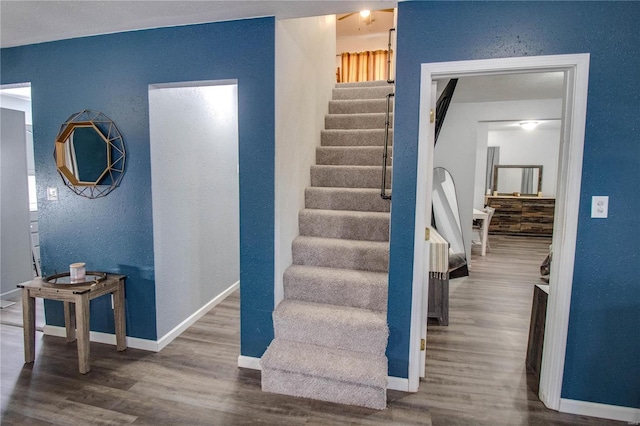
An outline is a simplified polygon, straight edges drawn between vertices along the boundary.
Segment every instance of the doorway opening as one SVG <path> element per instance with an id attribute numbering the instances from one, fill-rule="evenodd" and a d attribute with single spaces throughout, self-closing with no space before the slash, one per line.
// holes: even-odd
<path id="1" fill-rule="evenodd" d="M 431 210 L 425 201 L 431 198 L 432 170 L 428 161 L 433 158 L 433 138 L 429 121 L 429 111 L 432 107 L 433 82 L 442 78 L 456 78 L 468 76 L 514 74 L 536 72 L 564 72 L 565 78 L 562 112 L 563 118 L 554 229 L 553 233 L 554 261 L 551 268 L 550 281 L 557 284 L 550 290 L 539 396 L 546 406 L 553 409 L 559 409 L 567 334 L 576 239 L 584 138 L 589 60 L 589 54 L 513 58 L 426 64 L 421 65 L 421 89 L 416 210 L 416 236 L 420 235 L 431 220 Z M 414 294 L 412 304 L 418 314 L 412 316 L 412 335 L 418 340 L 421 327 L 426 321 L 422 298 L 427 297 L 428 283 L 425 274 L 428 269 L 423 259 L 428 258 L 429 246 L 417 237 L 414 249 Z M 415 348 L 410 355 L 410 385 L 418 383 L 420 354 Z"/>
<path id="2" fill-rule="evenodd" d="M 38 224 L 38 213 L 33 139 L 33 126 L 31 100 L 31 83 L 20 83 L 0 86 L 0 105 L 3 109 L 12 110 L 16 115 L 7 113 L 3 120 L 3 132 L 2 151 L 3 155 L 2 174 L 2 216 L 12 223 L 3 222 L 3 249 L 8 248 L 3 256 L 2 278 L 2 299 L 14 300 L 19 296 L 19 292 L 15 287 L 15 283 L 30 280 L 40 275 L 40 258 Z M 14 126 L 18 127 L 15 135 L 9 132 Z M 21 226 L 26 221 L 28 227 Z M 23 246 L 27 246 L 30 250 L 24 250 Z"/>
<path id="3" fill-rule="evenodd" d="M 239 208 L 238 125 L 238 82 L 227 80 L 150 85 L 149 90 L 149 112 L 152 202 L 158 346 L 162 348 L 239 286 Z"/>

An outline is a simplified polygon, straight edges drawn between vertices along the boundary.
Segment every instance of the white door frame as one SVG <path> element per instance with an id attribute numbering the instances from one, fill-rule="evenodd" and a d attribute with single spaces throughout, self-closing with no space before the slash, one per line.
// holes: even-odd
<path id="1" fill-rule="evenodd" d="M 421 354 L 419 342 L 421 331 L 421 318 L 425 314 L 423 300 L 428 294 L 427 283 L 424 232 L 431 214 L 430 207 L 426 204 L 431 188 L 427 185 L 432 174 L 427 156 L 433 143 L 429 130 L 429 116 L 432 82 L 437 79 L 484 75 L 542 72 L 565 72 L 565 84 L 561 146 L 553 236 L 554 256 L 550 274 L 551 285 L 548 303 L 539 395 L 543 403 L 549 408 L 559 410 L 560 403 L 568 328 L 577 232 L 587 100 L 589 65 L 590 54 L 574 54 L 432 63 L 421 64 L 421 83 L 416 196 L 415 236 L 412 294 L 412 320 L 410 334 L 409 373 L 409 391 L 417 391 L 419 384 Z"/>

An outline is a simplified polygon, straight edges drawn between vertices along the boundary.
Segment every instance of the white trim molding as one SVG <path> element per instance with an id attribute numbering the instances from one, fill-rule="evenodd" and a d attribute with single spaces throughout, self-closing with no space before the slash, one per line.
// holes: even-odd
<path id="1" fill-rule="evenodd" d="M 126 336 L 127 347 L 154 352 L 159 352 L 189 327 L 195 323 L 213 308 L 240 287 L 238 281 L 225 290 L 194 313 L 157 341 Z M 90 331 L 90 341 L 105 344 L 116 345 L 116 339 L 114 334 L 92 331 Z M 66 331 L 65 327 L 46 325 L 43 328 L 43 334 L 48 335 L 62 337 L 66 337 Z"/>
<path id="2" fill-rule="evenodd" d="M 261 372 L 260 358 L 240 355 L 238 358 L 238 367 L 256 370 L 260 370 Z"/>
<path id="3" fill-rule="evenodd" d="M 567 399 L 562 398 L 560 401 L 560 407 L 559 411 L 565 413 L 609 419 L 628 422 L 630 424 L 640 424 L 640 408 L 624 407 L 620 406 L 603 404 L 591 402 Z"/>
<path id="4" fill-rule="evenodd" d="M 403 378 L 391 376 L 388 376 L 388 380 L 387 389 L 390 390 L 394 390 L 406 392 L 410 392 L 410 383 L 408 378 Z"/>
<path id="5" fill-rule="evenodd" d="M 127 336 L 126 341 L 127 347 L 137 349 L 154 352 L 159 352 L 159 347 L 157 341 L 132 337 Z M 116 346 L 116 338 L 114 334 L 92 331 L 90 331 L 90 341 L 93 342 L 112 345 Z M 58 337 L 66 337 L 66 331 L 65 327 L 46 325 L 43 328 L 43 334 Z"/>
<path id="6" fill-rule="evenodd" d="M 158 340 L 158 345 L 160 351 L 162 349 L 198 320 L 207 313 L 214 307 L 239 288 L 239 281 L 238 281 L 225 290 L 187 318 Z"/>
<path id="7" fill-rule="evenodd" d="M 436 79 L 486 75 L 494 75 L 535 72 L 565 72 L 565 85 L 562 136 L 553 237 L 554 257 L 550 278 L 552 283 L 547 312 L 539 397 L 548 408 L 560 410 L 561 395 L 568 330 L 580 197 L 590 54 L 578 54 L 506 58 L 422 64 L 420 85 L 421 95 L 420 110 L 421 124 L 418 137 L 418 152 L 426 152 L 424 146 L 429 143 L 428 127 L 422 122 L 428 113 L 432 82 Z M 426 297 L 428 280 L 424 279 L 424 257 L 414 258 L 414 274 L 412 310 L 417 309 L 422 298 Z M 413 365 L 418 359 L 419 346 L 417 341 L 411 341 L 409 359 L 409 381 L 415 383 L 419 366 Z M 425 197 L 416 197 L 416 217 L 426 212 Z M 414 330 L 420 330 L 420 319 L 412 313 L 411 334 L 412 339 L 419 334 Z M 430 171 L 418 171 L 417 188 L 420 188 Z M 421 253 L 423 241 L 416 237 L 414 253 Z"/>
<path id="8" fill-rule="evenodd" d="M 0 299 L 13 301 L 16 302 L 20 300 L 21 300 L 21 290 L 20 288 L 16 288 L 16 289 L 0 294 Z"/>

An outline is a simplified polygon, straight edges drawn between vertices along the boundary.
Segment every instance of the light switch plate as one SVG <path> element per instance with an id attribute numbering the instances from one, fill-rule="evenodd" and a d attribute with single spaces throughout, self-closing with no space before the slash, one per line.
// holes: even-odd
<path id="1" fill-rule="evenodd" d="M 56 187 L 47 187 L 47 193 L 46 191 L 47 200 L 52 201 L 58 201 L 58 192 Z"/>
<path id="2" fill-rule="evenodd" d="M 592 196 L 591 218 L 608 218 L 608 196 Z"/>

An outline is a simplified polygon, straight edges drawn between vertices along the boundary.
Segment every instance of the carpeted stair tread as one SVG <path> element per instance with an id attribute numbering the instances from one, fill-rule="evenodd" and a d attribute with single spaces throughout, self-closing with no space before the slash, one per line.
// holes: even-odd
<path id="1" fill-rule="evenodd" d="M 333 100 L 329 101 L 329 114 L 344 114 L 367 113 L 386 113 L 387 109 L 387 104 L 386 99 L 379 98 L 381 99 L 360 99 L 338 100 Z M 393 112 L 393 101 L 390 104 L 390 111 Z"/>
<path id="2" fill-rule="evenodd" d="M 321 130 L 321 146 L 384 146 L 385 130 L 383 127 L 382 129 L 329 129 Z M 393 145 L 393 129 L 389 129 L 389 146 Z"/>
<path id="3" fill-rule="evenodd" d="M 390 201 L 382 199 L 380 195 L 380 189 L 368 188 L 352 188 L 330 187 L 307 187 L 305 190 L 305 204 L 306 208 L 342 210 L 363 211 L 377 211 L 390 212 Z M 391 190 L 387 190 L 387 194 L 391 194 Z"/>
<path id="4" fill-rule="evenodd" d="M 311 186 L 328 187 L 372 188 L 380 188 L 382 176 L 381 177 L 382 166 L 322 165 L 313 165 L 311 168 Z M 386 185 L 387 189 L 391 187 L 392 167 L 387 167 Z"/>
<path id="5" fill-rule="evenodd" d="M 386 121 L 386 113 L 361 113 L 357 114 L 325 114 L 325 129 L 384 129 Z M 393 121 L 393 115 L 390 115 L 389 120 L 391 128 L 392 127 Z"/>
<path id="6" fill-rule="evenodd" d="M 393 112 L 393 101 L 387 107 L 387 95 L 394 92 L 394 86 L 383 81 L 337 84 L 333 90 L 324 129 L 321 133 L 321 146 L 316 149 L 316 164 L 310 167 L 311 186 L 305 189 L 305 208 L 299 212 L 299 236 L 292 241 L 292 264 L 283 274 L 284 298 L 272 312 L 274 339 L 261 359 L 263 391 L 379 409 L 385 409 L 388 362 L 385 354 L 389 332 L 386 319 L 388 284 L 390 201 L 380 198 L 381 175 L 386 174 L 387 188 L 391 186 L 392 154 L 389 148 L 386 171 L 382 166 L 383 145 L 387 142 L 390 149 L 393 143 L 392 113 L 387 123 L 387 110 Z M 389 126 L 388 138 L 384 127 Z"/>
<path id="7" fill-rule="evenodd" d="M 300 235 L 328 238 L 338 238 L 354 240 L 381 241 L 389 241 L 389 231 L 390 213 L 384 212 L 365 212 L 359 211 L 337 210 L 304 209 L 299 212 L 299 229 Z"/>
<path id="8" fill-rule="evenodd" d="M 393 86 L 376 86 L 372 87 L 340 87 L 332 89 L 332 100 L 357 99 L 369 99 L 386 98 L 387 95 L 395 92 Z"/>
<path id="9" fill-rule="evenodd" d="M 388 329 L 386 321 L 386 313 L 377 312 L 366 309 L 285 299 L 279 303 L 273 313 L 275 338 L 312 344 L 357 352 L 370 353 L 384 356 L 386 348 L 388 333 Z"/>
<path id="10" fill-rule="evenodd" d="M 262 366 L 261 382 L 263 391 L 298 397 L 309 398 L 343 404 L 354 405 L 381 410 L 386 409 L 386 386 L 373 386 L 348 380 L 334 379 L 316 373 L 321 370 L 314 365 L 308 366 L 300 362 L 311 353 L 317 353 L 314 346 L 309 350 L 294 348 L 295 343 L 275 339 L 271 345 L 277 345 L 269 348 L 263 357 L 268 362 L 261 362 Z M 368 371 L 373 369 L 386 372 L 387 368 L 368 356 L 361 357 L 360 369 Z M 336 371 L 346 370 L 341 377 L 347 378 L 354 375 L 347 372 L 352 359 L 330 354 L 329 360 L 334 361 L 336 365 L 345 365 L 342 369 Z M 289 352 L 296 356 L 296 360 L 280 359 L 279 354 Z M 285 363 L 291 366 L 288 370 L 270 367 L 272 363 L 279 366 Z M 307 368 L 308 373 L 291 371 L 292 367 L 298 370 Z M 311 356 L 308 360 L 315 361 L 317 357 Z M 367 363 L 367 367 L 363 368 L 362 363 Z M 379 377 L 379 373 L 373 377 Z"/>
<path id="11" fill-rule="evenodd" d="M 262 368 L 275 369 L 312 376 L 317 376 L 343 382 L 354 383 L 370 386 L 386 388 L 387 384 L 387 359 L 383 356 L 314 345 L 306 343 L 276 339 L 274 339 L 260 361 Z"/>
<path id="12" fill-rule="evenodd" d="M 383 312 L 387 310 L 388 274 L 383 272 L 376 272 L 298 265 L 291 265 L 284 273 L 284 291 L 285 299 L 300 300 L 345 306 L 349 306 Z"/>
<path id="13" fill-rule="evenodd" d="M 292 250 L 293 264 L 299 265 L 318 266 L 331 268 L 352 269 L 377 272 L 388 272 L 389 242 L 351 240 L 302 236 L 297 236 L 292 243 Z"/>
<path id="14" fill-rule="evenodd" d="M 382 166 L 383 146 L 326 146 L 316 148 L 316 165 L 365 165 Z M 392 167 L 392 148 L 388 147 L 388 153 L 387 164 Z"/>

